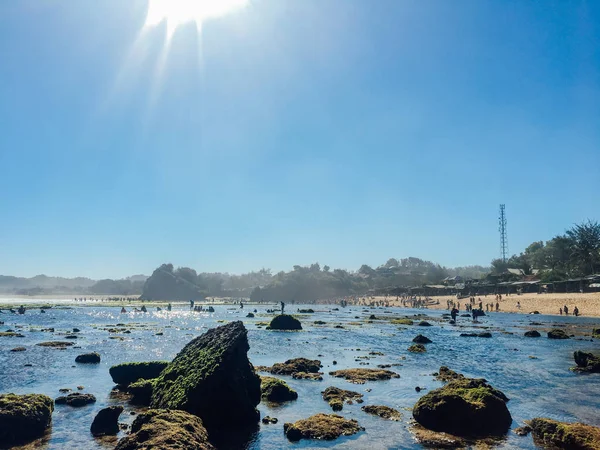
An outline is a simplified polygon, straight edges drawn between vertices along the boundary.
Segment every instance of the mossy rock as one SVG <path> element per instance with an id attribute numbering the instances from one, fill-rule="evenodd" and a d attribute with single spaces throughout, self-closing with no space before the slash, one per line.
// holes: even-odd
<path id="1" fill-rule="evenodd" d="M 95 396 L 91 394 L 72 393 L 65 396 L 61 396 L 55 399 L 55 404 L 60 405 L 67 405 L 73 407 L 82 407 L 89 404 L 97 402 Z"/>
<path id="2" fill-rule="evenodd" d="M 51 423 L 51 419 L 54 408 L 54 403 L 52 399 L 46 395 L 34 394 L 23 395 L 9 394 L 0 394 L 0 446 L 6 445 L 11 446 L 19 444 L 24 444 L 42 436 Z"/>
<path id="3" fill-rule="evenodd" d="M 21 352 L 26 351 L 26 348 L 24 347 L 16 347 L 10 350 L 12 352 Z"/>
<path id="4" fill-rule="evenodd" d="M 154 386 L 154 380 L 149 380 L 142 379 L 130 384 L 127 388 L 127 392 L 132 395 L 131 402 L 133 404 L 147 406 L 150 404 L 153 390 Z"/>
<path id="5" fill-rule="evenodd" d="M 215 450 L 209 442 L 207 432 L 200 418 L 184 411 L 170 410 L 149 410 L 136 418 L 131 427 L 131 434 L 118 442 L 115 450 L 146 450 L 150 449 L 171 450 L 193 449 L 198 450 Z"/>
<path id="6" fill-rule="evenodd" d="M 9 332 L 0 332 L 0 337 L 25 337 L 25 336 L 19 333 L 11 331 L 7 331 Z"/>
<path id="7" fill-rule="evenodd" d="M 283 363 L 276 363 L 267 371 L 277 375 L 293 375 L 300 372 L 309 373 L 319 373 L 322 365 L 320 360 L 312 360 L 305 358 L 296 358 L 287 360 Z"/>
<path id="8" fill-rule="evenodd" d="M 355 401 L 358 403 L 362 403 L 363 394 L 358 393 L 353 391 L 345 390 L 335 387 L 328 387 L 322 392 L 322 396 L 323 400 L 327 401 L 334 411 L 339 411 L 343 409 L 344 402 L 351 404 Z"/>
<path id="9" fill-rule="evenodd" d="M 464 375 L 456 372 L 452 370 L 445 366 L 441 366 L 438 373 L 433 374 L 438 381 L 449 382 L 458 379 L 464 379 L 465 377 Z"/>
<path id="10" fill-rule="evenodd" d="M 427 337 L 422 335 L 423 334 L 420 334 L 413 338 L 412 342 L 419 344 L 425 344 L 432 343 L 432 341 L 428 338 Z"/>
<path id="11" fill-rule="evenodd" d="M 569 337 L 563 330 L 559 329 L 553 329 L 547 333 L 548 338 L 551 339 L 569 339 Z"/>
<path id="12" fill-rule="evenodd" d="M 588 353 L 580 351 L 574 351 L 574 359 L 577 366 L 572 369 L 575 371 L 581 372 L 596 373 L 600 373 L 600 358 L 591 353 Z"/>
<path id="13" fill-rule="evenodd" d="M 413 417 L 421 425 L 430 430 L 449 433 L 458 436 L 471 437 L 503 436 L 508 430 L 512 422 L 512 418 L 506 406 L 508 399 L 502 392 L 491 387 L 482 379 L 470 379 L 466 378 L 453 380 L 443 387 L 432 391 L 420 398 L 413 408 Z"/>
<path id="14" fill-rule="evenodd" d="M 406 318 L 402 318 L 404 319 L 394 319 L 390 322 L 393 324 L 400 325 L 412 325 L 414 324 L 413 320 Z"/>
<path id="15" fill-rule="evenodd" d="M 123 406 L 110 406 L 99 411 L 93 421 L 90 430 L 93 436 L 116 435 L 119 431 L 118 419 L 120 415 L 124 410 Z"/>
<path id="16" fill-rule="evenodd" d="M 524 333 L 525 338 L 526 337 L 532 337 L 534 338 L 541 337 L 541 334 L 536 330 L 529 330 Z"/>
<path id="17" fill-rule="evenodd" d="M 170 362 L 166 361 L 151 361 L 149 362 L 136 362 L 124 363 L 113 366 L 109 369 L 109 371 L 114 383 L 125 387 L 141 379 L 147 380 L 157 378 Z"/>
<path id="18" fill-rule="evenodd" d="M 580 423 L 565 423 L 545 418 L 535 418 L 529 422 L 529 426 L 531 427 L 535 443 L 543 448 L 552 449 L 579 450 L 595 450 L 600 449 L 600 428 Z"/>
<path id="19" fill-rule="evenodd" d="M 101 360 L 101 355 L 96 352 L 91 352 L 93 353 L 82 354 L 77 356 L 75 360 L 76 363 L 89 364 L 99 364 Z"/>
<path id="20" fill-rule="evenodd" d="M 409 346 L 407 350 L 412 353 L 425 353 L 426 351 L 426 347 L 422 344 L 413 344 Z"/>
<path id="21" fill-rule="evenodd" d="M 600 328 L 596 328 L 592 330 L 592 337 L 599 338 L 600 338 Z"/>
<path id="22" fill-rule="evenodd" d="M 49 342 L 44 342 L 36 344 L 38 346 L 52 348 L 64 348 L 69 347 L 74 345 L 75 344 L 71 342 L 59 341 L 47 341 Z"/>
<path id="23" fill-rule="evenodd" d="M 357 368 L 353 369 L 346 369 L 329 372 L 329 375 L 339 378 L 343 378 L 350 382 L 357 384 L 363 384 L 367 381 L 371 381 L 388 380 L 392 378 L 399 378 L 400 376 L 394 372 L 382 369 L 374 369 Z"/>
<path id="24" fill-rule="evenodd" d="M 278 403 L 295 400 L 298 398 L 297 392 L 291 389 L 284 381 L 274 377 L 265 376 L 261 376 L 261 398 L 269 402 Z"/>
<path id="25" fill-rule="evenodd" d="M 401 418 L 401 413 L 395 409 L 390 407 L 384 406 L 370 405 L 366 405 L 361 408 L 364 412 L 372 415 L 376 415 L 382 418 L 394 421 L 399 421 Z"/>
<path id="26" fill-rule="evenodd" d="M 157 409 L 180 409 L 199 416 L 208 430 L 227 428 L 232 429 L 255 424 L 259 421 L 259 414 L 256 408 L 261 399 L 260 380 L 247 356 L 249 348 L 246 329 L 241 321 L 236 321 L 214 328 L 189 342 L 155 380 L 151 403 L 151 407 Z"/>
<path id="27" fill-rule="evenodd" d="M 324 414 L 320 413 L 293 423 L 284 423 L 284 432 L 290 441 L 298 441 L 302 439 L 333 440 L 341 436 L 348 436 L 353 435 L 363 430 L 356 420 L 349 420 L 334 414 Z"/>
<path id="28" fill-rule="evenodd" d="M 273 318 L 267 328 L 269 330 L 278 330 L 291 331 L 302 330 L 302 326 L 300 321 L 294 317 L 290 315 L 285 314 L 281 314 Z"/>
<path id="29" fill-rule="evenodd" d="M 321 372 L 313 373 L 301 372 L 297 372 L 292 374 L 292 378 L 294 379 L 305 380 L 322 381 L 323 379 L 322 377 L 323 373 Z"/>

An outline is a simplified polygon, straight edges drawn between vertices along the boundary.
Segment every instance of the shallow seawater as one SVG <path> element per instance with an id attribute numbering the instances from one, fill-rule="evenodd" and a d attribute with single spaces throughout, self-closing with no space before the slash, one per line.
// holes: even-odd
<path id="1" fill-rule="evenodd" d="M 0 331 L 11 329 L 21 332 L 26 337 L 0 337 L 0 393 L 44 393 L 54 398 L 60 395 L 59 389 L 86 386 L 82 392 L 95 394 L 97 403 L 80 408 L 56 405 L 52 430 L 35 448 L 54 449 L 70 448 L 85 449 L 113 448 L 117 439 L 96 440 L 90 434 L 89 427 L 97 411 L 111 404 L 126 406 L 120 422 L 132 422 L 134 408 L 122 400 L 109 397 L 113 384 L 108 371 L 110 366 L 121 362 L 172 359 L 187 342 L 223 321 L 242 320 L 247 327 L 250 345 L 249 358 L 254 365 L 269 365 L 296 357 L 320 359 L 323 364 L 324 380 L 320 382 L 283 377 L 299 395 L 298 400 L 279 407 L 259 404 L 261 416 L 269 415 L 280 419 L 276 425 L 259 425 L 257 432 L 242 438 L 245 444 L 232 443 L 231 448 L 264 449 L 298 448 L 381 449 L 406 449 L 421 448 L 410 432 L 412 406 L 424 393 L 442 385 L 431 376 L 442 364 L 471 377 L 483 377 L 511 399 L 508 406 L 513 418 L 513 429 L 521 425 L 524 420 L 540 416 L 600 426 L 600 375 L 583 375 L 570 372 L 573 350 L 600 352 L 600 341 L 585 339 L 554 340 L 522 337 L 526 329 L 545 330 L 555 325 L 578 324 L 584 332 L 599 324 L 599 319 L 517 315 L 501 313 L 482 318 L 476 326 L 467 318 L 459 318 L 458 327 L 437 321 L 445 311 L 392 308 L 346 307 L 336 311 L 329 305 L 310 306 L 317 312 L 300 316 L 305 330 L 298 332 L 273 332 L 255 326 L 270 319 L 261 305 L 255 318 L 244 317 L 255 307 L 249 304 L 242 310 L 230 305 L 217 305 L 215 313 L 193 313 L 181 305 L 170 311 L 120 314 L 118 307 L 77 307 L 70 309 L 49 309 L 46 314 L 30 310 L 24 315 L 0 314 Z M 364 393 L 364 404 L 386 405 L 398 409 L 404 415 L 399 423 L 364 414 L 360 404 L 346 405 L 339 414 L 356 419 L 366 431 L 330 442 L 306 441 L 289 443 L 283 433 L 283 423 L 298 420 L 319 412 L 333 412 L 319 394 L 330 385 Z M 379 364 L 402 364 L 391 368 L 401 375 L 399 379 L 355 385 L 328 375 L 331 370 L 359 367 L 374 368 Z M 426 327 L 392 325 L 388 318 L 415 314 L 428 314 L 434 326 Z M 80 329 L 74 347 L 63 350 L 35 346 L 41 342 L 61 339 L 75 327 Z M 535 448 L 530 437 L 519 437 L 510 432 L 497 448 Z M 420 332 L 432 340 L 425 354 L 412 354 L 406 351 L 414 336 Z M 81 365 L 74 362 L 77 354 L 98 351 L 103 359 L 99 365 Z M 459 333 L 490 326 L 491 339 L 459 337 Z M 110 334 L 105 328 L 114 327 L 119 322 L 131 329 L 131 334 Z M 9 352 L 16 346 L 27 347 L 25 352 Z M 366 321 L 371 314 L 386 320 Z M 315 320 L 326 321 L 327 325 L 312 325 Z M 368 352 L 382 352 L 385 356 L 370 356 Z M 426 389 L 419 394 L 415 390 L 416 385 Z M 54 333 L 39 330 L 51 327 L 55 329 Z M 109 338 L 120 335 L 124 340 Z M 530 322 L 542 323 L 531 327 Z M 343 329 L 333 327 L 342 323 Z"/>

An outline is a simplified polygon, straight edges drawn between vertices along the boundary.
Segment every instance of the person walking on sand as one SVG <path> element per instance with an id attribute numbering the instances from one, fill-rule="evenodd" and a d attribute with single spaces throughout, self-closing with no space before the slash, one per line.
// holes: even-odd
<path id="1" fill-rule="evenodd" d="M 568 312 L 568 307 L 565 305 L 563 308 L 565 315 L 566 315 L 570 314 Z"/>
<path id="2" fill-rule="evenodd" d="M 499 306 L 500 306 L 498 301 L 497 303 L 496 301 L 496 312 L 499 312 Z"/>
<path id="3" fill-rule="evenodd" d="M 577 317 L 579 315 L 579 311 L 576 305 L 573 310 L 573 315 Z"/>
<path id="4" fill-rule="evenodd" d="M 562 317 L 563 313 L 563 309 L 561 306 L 559 309 L 559 313 Z"/>

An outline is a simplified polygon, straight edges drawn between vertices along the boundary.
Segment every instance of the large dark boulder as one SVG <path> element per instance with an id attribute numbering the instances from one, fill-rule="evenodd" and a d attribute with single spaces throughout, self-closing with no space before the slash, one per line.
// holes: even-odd
<path id="1" fill-rule="evenodd" d="M 578 423 L 565 423 L 545 418 L 535 418 L 528 423 L 531 428 L 535 443 L 544 448 L 556 450 L 556 449 L 575 450 L 595 450 L 600 449 L 600 428 Z"/>
<path id="2" fill-rule="evenodd" d="M 54 403 L 52 399 L 44 395 L 34 394 L 25 395 L 7 394 L 0 394 L 0 448 L 5 445 L 10 446 L 29 442 L 41 436 L 50 425 L 52 413 L 54 409 Z"/>
<path id="3" fill-rule="evenodd" d="M 83 354 L 77 356 L 75 360 L 76 363 L 89 364 L 99 364 L 101 360 L 101 359 L 100 355 L 96 352 L 91 353 Z"/>
<path id="4" fill-rule="evenodd" d="M 258 422 L 259 414 L 256 408 L 261 398 L 260 380 L 246 354 L 249 349 L 246 329 L 240 320 L 210 330 L 188 343 L 154 382 L 151 407 L 161 409 L 180 409 L 199 416 L 208 430 L 223 428 L 230 430 Z"/>
<path id="5" fill-rule="evenodd" d="M 290 315 L 282 314 L 273 318 L 267 328 L 269 330 L 285 330 L 289 331 L 302 330 L 301 322 L 297 319 Z"/>
<path id="6" fill-rule="evenodd" d="M 563 330 L 559 329 L 553 329 L 547 333 L 547 337 L 550 339 L 569 339 L 569 337 Z"/>
<path id="7" fill-rule="evenodd" d="M 185 449 L 204 450 L 214 450 L 213 446 L 208 442 L 208 436 L 201 419 L 198 417 L 183 411 L 169 410 L 151 410 L 139 415 L 133 422 L 130 435 L 120 440 L 114 450 L 147 450 L 151 449 L 164 450 L 181 450 Z"/>
<path id="8" fill-rule="evenodd" d="M 285 381 L 274 377 L 262 376 L 261 379 L 261 398 L 269 402 L 278 403 L 295 400 L 298 398 L 297 392 L 290 388 Z"/>
<path id="9" fill-rule="evenodd" d="M 600 358 L 591 353 L 588 353 L 580 351 L 574 351 L 574 359 L 577 366 L 573 370 L 581 372 L 600 373 Z"/>
<path id="10" fill-rule="evenodd" d="M 157 378 L 170 362 L 167 361 L 152 361 L 148 362 L 140 362 L 124 363 L 113 366 L 108 370 L 113 380 L 113 382 L 121 386 L 127 386 L 141 379 L 147 380 Z"/>
<path id="11" fill-rule="evenodd" d="M 414 338 L 413 338 L 412 342 L 419 344 L 425 344 L 433 342 L 428 338 L 427 337 L 422 335 L 423 334 L 419 334 Z"/>
<path id="12" fill-rule="evenodd" d="M 512 418 L 506 406 L 508 399 L 502 392 L 491 387 L 482 379 L 471 379 L 465 378 L 451 381 L 443 387 L 430 392 L 417 401 L 413 409 L 413 416 L 418 423 L 428 429 L 440 432 L 446 432 L 454 435 L 467 437 L 500 436 L 507 432 L 512 422 Z"/>
<path id="13" fill-rule="evenodd" d="M 92 423 L 90 430 L 93 436 L 112 435 L 116 435 L 119 431 L 119 427 L 118 420 L 120 415 L 124 410 L 123 406 L 110 406 L 99 411 Z"/>

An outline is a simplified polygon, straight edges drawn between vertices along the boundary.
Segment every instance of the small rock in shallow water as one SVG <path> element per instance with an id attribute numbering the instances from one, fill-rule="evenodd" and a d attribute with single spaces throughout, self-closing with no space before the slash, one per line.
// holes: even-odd
<path id="1" fill-rule="evenodd" d="M 26 351 L 26 348 L 24 347 L 17 347 L 10 350 L 12 352 L 21 352 Z"/>
<path id="2" fill-rule="evenodd" d="M 110 435 L 115 435 L 118 433 L 119 429 L 118 419 L 124 408 L 121 406 L 110 406 L 99 411 L 92 423 L 90 430 L 93 436 Z"/>
<path id="3" fill-rule="evenodd" d="M 100 363 L 101 359 L 100 355 L 96 352 L 91 352 L 93 353 L 82 354 L 77 356 L 75 360 L 76 363 L 89 364 L 96 364 Z"/>
<path id="4" fill-rule="evenodd" d="M 277 418 L 273 418 L 269 416 L 264 416 L 266 417 L 262 418 L 262 423 L 265 424 L 274 424 L 278 423 L 278 419 Z"/>
<path id="5" fill-rule="evenodd" d="M 65 404 L 69 406 L 76 407 L 81 407 L 91 403 L 95 403 L 96 399 L 94 395 L 90 394 L 73 393 L 66 396 L 62 396 L 55 399 L 55 404 L 61 404 L 59 405 Z"/>
<path id="6" fill-rule="evenodd" d="M 371 405 L 367 405 L 360 408 L 365 412 L 369 414 L 376 415 L 385 419 L 396 421 L 400 420 L 401 416 L 400 412 L 391 407 L 383 406 Z"/>
<path id="7" fill-rule="evenodd" d="M 360 426 L 356 420 L 349 420 L 334 414 L 325 414 L 319 413 L 308 418 L 300 420 L 294 423 L 284 423 L 284 432 L 290 441 L 298 441 L 302 439 L 334 440 L 343 435 L 347 436 L 355 434 L 365 429 Z"/>

